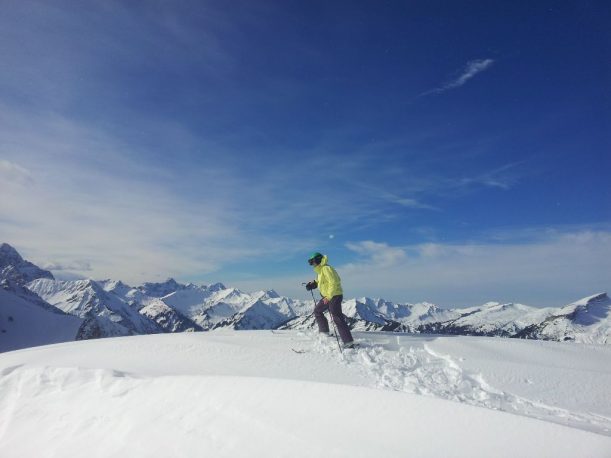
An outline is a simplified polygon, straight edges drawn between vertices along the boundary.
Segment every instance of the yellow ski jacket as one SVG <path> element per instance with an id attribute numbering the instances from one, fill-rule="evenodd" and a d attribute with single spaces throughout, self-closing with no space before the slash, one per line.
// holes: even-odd
<path id="1" fill-rule="evenodd" d="M 344 294 L 341 285 L 341 280 L 338 274 L 334 268 L 327 264 L 328 260 L 327 256 L 323 256 L 321 262 L 318 266 L 314 266 L 314 269 L 317 274 L 317 284 L 321 294 L 325 298 L 330 299 L 335 296 Z"/>

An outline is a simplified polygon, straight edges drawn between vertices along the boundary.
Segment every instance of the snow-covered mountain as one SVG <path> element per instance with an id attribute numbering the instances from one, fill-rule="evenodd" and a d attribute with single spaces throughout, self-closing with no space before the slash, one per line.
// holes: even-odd
<path id="1" fill-rule="evenodd" d="M 274 290 L 249 293 L 217 283 L 209 285 L 182 284 L 172 279 L 157 283 L 147 283 L 134 287 L 117 280 L 90 280 L 56 281 L 50 273 L 25 260 L 9 245 L 3 244 L 0 251 L 1 285 L 11 298 L 11 294 L 50 313 L 76 316 L 82 320 L 75 338 L 79 340 L 102 337 L 228 329 L 243 330 L 268 329 L 307 329 L 315 327 L 312 311 L 312 301 L 303 301 L 280 296 Z M 611 301 L 603 292 L 560 308 L 538 308 L 521 304 L 492 302 L 473 307 L 457 309 L 442 309 L 431 303 L 401 304 L 366 297 L 346 300 L 342 306 L 352 329 L 359 331 L 382 331 L 512 337 L 519 338 L 597 343 L 611 343 Z"/>
<path id="2" fill-rule="evenodd" d="M 0 352 L 8 351 L 31 346 L 74 340 L 78 335 L 83 320 L 69 315 L 49 304 L 32 291 L 25 287 L 26 282 L 39 278 L 52 279 L 52 274 L 23 259 L 14 248 L 7 244 L 1 244 L 0 249 Z"/>
<path id="3" fill-rule="evenodd" d="M 81 338 L 116 336 L 157 333 L 163 331 L 155 321 L 140 313 L 141 304 L 134 302 L 127 302 L 114 293 L 106 291 L 101 284 L 93 280 L 58 281 L 46 279 L 37 279 L 27 284 L 28 288 L 49 303 L 67 313 L 86 319 L 88 331 Z"/>
<path id="4" fill-rule="evenodd" d="M 6 243 L 0 244 L 0 278 L 7 281 L 13 282 L 17 284 L 24 284 L 38 278 L 44 278 L 53 279 L 51 272 L 42 269 L 30 262 L 23 259 L 17 251 L 13 247 Z"/>
<path id="5" fill-rule="evenodd" d="M 490 302 L 480 306 L 450 310 L 445 319 L 435 320 L 419 324 L 413 329 L 417 332 L 468 335 L 516 337 L 526 327 L 545 319 L 557 309 L 551 308 L 538 308 L 520 304 L 509 303 L 503 304 L 496 302 Z"/>
<path id="6" fill-rule="evenodd" d="M 582 299 L 557 310 L 553 310 L 544 320 L 531 324 L 519 332 L 518 337 L 543 340 L 572 341 L 583 343 L 611 343 L 611 300 L 606 294 L 602 293 Z"/>
<path id="7" fill-rule="evenodd" d="M 27 287 L 50 304 L 67 313 L 83 318 L 86 323 L 78 338 L 106 337 L 167 332 L 203 331 L 221 328 L 241 329 L 274 329 L 304 312 L 308 306 L 306 302 L 279 296 L 275 291 L 260 291 L 253 293 L 246 293 L 234 288 L 227 288 L 219 282 L 210 286 L 179 283 L 172 279 L 159 283 L 146 283 L 140 286 L 132 287 L 122 282 L 109 280 L 98 281 L 90 280 L 58 281 L 45 278 L 39 278 L 28 283 Z"/>

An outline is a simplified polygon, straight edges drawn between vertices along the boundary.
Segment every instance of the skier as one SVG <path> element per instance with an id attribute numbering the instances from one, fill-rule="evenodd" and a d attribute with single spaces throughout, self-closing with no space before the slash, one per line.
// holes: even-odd
<path id="1" fill-rule="evenodd" d="M 307 283 L 306 288 L 308 290 L 319 288 L 322 298 L 316 305 L 314 309 L 314 315 L 320 332 L 329 335 L 329 325 L 324 313 L 328 308 L 346 349 L 354 347 L 354 343 L 353 338 L 341 308 L 343 297 L 343 291 L 341 285 L 341 280 L 335 269 L 328 264 L 328 258 L 320 253 L 316 252 L 309 257 L 308 262 L 314 269 L 317 274 L 317 279 Z"/>

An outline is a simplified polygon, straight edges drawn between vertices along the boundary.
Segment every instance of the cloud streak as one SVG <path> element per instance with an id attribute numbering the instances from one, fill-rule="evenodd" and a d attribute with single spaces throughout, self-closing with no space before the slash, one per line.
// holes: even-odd
<path id="1" fill-rule="evenodd" d="M 90 264 L 85 261 L 75 261 L 71 264 L 63 264 L 55 262 L 49 262 L 42 265 L 41 267 L 46 270 L 57 271 L 71 271 L 88 272 L 92 270 Z"/>
<path id="2" fill-rule="evenodd" d="M 29 183 L 32 179 L 31 172 L 25 168 L 14 162 L 6 160 L 0 159 L 0 177 L 2 180 L 2 182 L 6 182 L 10 181 L 22 183 Z"/>
<path id="3" fill-rule="evenodd" d="M 445 83 L 439 87 L 422 93 L 420 96 L 443 93 L 443 92 L 461 87 L 478 74 L 486 70 L 494 63 L 494 59 L 481 59 L 468 62 L 460 75 L 454 79 Z"/>

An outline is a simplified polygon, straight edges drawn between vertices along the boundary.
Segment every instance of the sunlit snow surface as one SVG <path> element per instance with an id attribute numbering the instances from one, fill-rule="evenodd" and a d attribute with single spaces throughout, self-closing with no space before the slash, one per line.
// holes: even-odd
<path id="1" fill-rule="evenodd" d="M 52 345 L 0 354 L 0 457 L 160 456 L 262 456 L 385 456 L 544 457 L 611 456 L 611 346 L 473 337 L 416 336 L 392 333 L 354 333 L 362 348 L 339 353 L 335 338 L 320 337 L 311 331 L 223 331 L 101 339 Z"/>

